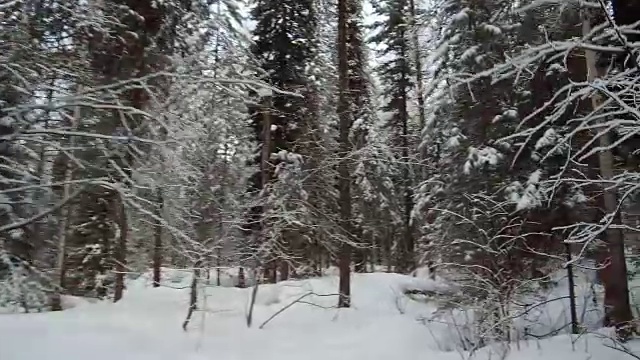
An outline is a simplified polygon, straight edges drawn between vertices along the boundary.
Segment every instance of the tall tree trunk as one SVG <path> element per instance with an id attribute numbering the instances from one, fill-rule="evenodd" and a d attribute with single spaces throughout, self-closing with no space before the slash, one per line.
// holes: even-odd
<path id="1" fill-rule="evenodd" d="M 420 129 L 423 130 L 426 125 L 426 119 L 424 97 L 423 77 L 422 70 L 422 61 L 421 57 L 417 19 L 417 10 L 415 4 L 415 0 L 409 0 L 410 12 L 411 17 L 410 22 L 410 26 L 411 36 L 416 74 L 416 94 L 418 102 L 419 120 Z"/>
<path id="2" fill-rule="evenodd" d="M 402 124 L 402 149 L 401 154 L 403 163 L 403 171 L 404 211 L 403 215 L 404 225 L 404 236 L 402 260 L 401 266 L 405 272 L 411 272 L 415 267 L 415 247 L 413 235 L 413 228 L 411 222 L 411 214 L 413 207 L 413 193 L 411 179 L 409 153 L 409 139 L 408 118 L 407 103 L 408 97 L 405 89 L 403 89 L 400 104 L 400 113 Z M 400 55 L 405 58 L 404 52 Z M 407 74 L 402 75 L 407 77 Z"/>
<path id="3" fill-rule="evenodd" d="M 163 224 L 164 196 L 162 188 L 163 184 L 161 183 L 156 185 L 155 193 L 156 197 L 156 203 L 154 209 L 154 213 L 155 217 L 154 222 L 154 242 L 152 263 L 153 271 L 153 287 L 159 287 L 161 280 L 161 270 L 163 258 L 163 244 L 162 240 L 163 230 Z M 163 174 L 165 170 L 165 160 L 164 155 L 160 151 L 159 155 L 161 164 L 160 170 Z M 167 137 L 167 129 L 163 127 L 160 131 L 160 140 L 165 141 Z"/>
<path id="4" fill-rule="evenodd" d="M 41 144 L 39 151 L 39 157 L 36 171 L 39 183 L 41 186 L 35 191 L 34 198 L 36 204 L 40 204 L 45 199 L 44 180 L 46 170 L 47 150 L 47 144 Z M 45 231 L 48 217 L 45 217 L 34 222 L 33 227 L 32 243 L 35 249 L 42 249 L 46 238 L 44 232 Z M 51 88 L 48 92 L 47 97 L 48 104 L 53 102 L 53 90 L 55 82 L 55 78 L 53 78 L 50 83 Z M 49 125 L 50 113 L 47 113 L 47 117 L 44 122 L 44 128 L 49 130 Z M 73 151 L 71 148 L 69 151 Z"/>
<path id="5" fill-rule="evenodd" d="M 273 106 L 273 101 L 271 96 L 264 98 L 264 104 L 262 110 L 262 142 L 260 168 L 261 174 L 261 187 L 263 191 L 267 186 L 270 181 L 271 132 L 272 119 L 271 118 L 271 110 Z M 263 262 L 265 281 L 272 283 L 277 283 L 277 274 L 275 260 L 271 259 L 272 253 L 263 254 L 265 258 Z M 263 204 L 260 225 L 260 234 L 261 238 L 264 243 L 268 241 L 267 237 L 268 232 L 267 211 L 266 204 Z"/>
<path id="6" fill-rule="evenodd" d="M 360 1 L 358 0 L 338 0 L 338 36 L 339 92 L 338 108 L 339 120 L 339 150 L 338 155 L 339 159 L 338 172 L 339 203 L 342 231 L 345 238 L 341 244 L 338 257 L 339 277 L 339 293 L 338 308 L 350 308 L 351 300 L 350 277 L 351 247 L 348 241 L 351 235 L 351 175 L 349 169 L 350 133 L 352 123 L 351 108 L 349 98 L 349 75 L 347 33 L 347 23 L 351 18 L 349 1 Z"/>
<path id="7" fill-rule="evenodd" d="M 414 63 L 416 74 L 416 94 L 418 105 L 419 122 L 420 130 L 418 138 L 421 138 L 422 131 L 425 131 L 426 125 L 426 120 L 424 96 L 424 89 L 422 67 L 422 63 L 419 39 L 419 31 L 417 21 L 417 11 L 415 3 L 415 0 L 409 0 L 410 12 L 410 28 L 414 59 Z M 420 141 L 418 141 L 418 149 L 420 156 L 420 172 L 421 180 L 426 180 L 428 173 L 426 164 L 427 154 L 427 147 L 420 147 Z M 433 267 L 431 260 L 427 260 L 430 272 L 430 274 Z M 413 249 L 413 237 L 410 244 Z M 412 260 L 412 267 L 415 267 L 415 265 Z M 413 207 L 413 204 L 411 204 L 411 211 Z"/>
<path id="8" fill-rule="evenodd" d="M 618 338 L 625 340 L 632 334 L 630 328 L 633 317 L 630 306 L 626 262 L 624 251 L 624 236 L 621 228 L 609 226 L 605 233 L 610 262 L 607 266 L 610 274 L 604 283 L 605 291 L 605 313 L 617 330 Z M 609 134 L 605 133 L 598 138 L 601 150 L 598 154 L 600 174 L 603 181 L 602 185 L 604 209 L 607 216 L 615 216 L 611 224 L 615 226 L 621 223 L 620 215 L 617 211 L 618 200 L 616 187 L 610 185 L 610 181 L 614 176 L 614 160 L 612 152 L 609 148 L 611 144 Z M 592 82 L 599 76 L 596 64 L 596 53 L 591 50 L 585 50 L 585 55 L 587 67 L 587 81 Z M 591 31 L 590 17 L 585 12 L 582 29 L 584 36 Z M 594 112 L 601 106 L 602 101 L 598 95 L 594 95 L 591 99 Z"/>
<path id="9" fill-rule="evenodd" d="M 420 130 L 424 132 L 426 125 L 426 119 L 424 97 L 424 92 L 422 66 L 419 38 L 419 31 L 417 23 L 417 10 L 415 4 L 415 0 L 409 0 L 410 14 L 411 17 L 410 22 L 410 28 L 413 52 L 414 63 L 416 74 L 416 94 L 418 105 L 419 122 Z M 425 162 L 427 156 L 425 147 L 420 151 L 421 169 L 422 169 L 421 173 L 423 180 L 426 179 L 427 170 Z"/>
<path id="10" fill-rule="evenodd" d="M 68 225 L 71 214 L 71 204 L 67 204 L 61 211 L 61 217 L 58 226 L 58 251 L 56 263 L 56 277 L 57 289 L 55 289 L 51 300 L 51 307 L 53 311 L 58 311 L 62 310 L 61 297 L 61 293 L 65 287 L 66 267 L 65 265 L 66 259 L 67 237 Z M 63 194 L 63 200 L 68 199 L 71 193 L 71 181 L 73 177 L 73 167 L 70 159 L 65 157 L 64 161 Z M 76 106 L 73 114 L 71 126 L 73 130 L 79 126 L 80 118 L 81 114 L 80 107 Z M 75 145 L 75 137 L 71 136 L 69 140 L 69 146 L 72 152 Z M 77 93 L 81 92 L 82 88 L 78 86 Z"/>

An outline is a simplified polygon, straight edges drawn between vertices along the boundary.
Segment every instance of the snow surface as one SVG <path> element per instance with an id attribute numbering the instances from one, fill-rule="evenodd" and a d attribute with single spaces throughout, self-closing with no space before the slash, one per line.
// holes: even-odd
<path id="1" fill-rule="evenodd" d="M 467 354 L 460 351 L 446 351 L 447 334 L 451 333 L 451 325 L 416 321 L 421 317 L 428 316 L 435 309 L 430 303 L 412 300 L 402 294 L 405 289 L 419 289 L 446 292 L 452 289 L 439 281 L 387 273 L 357 274 L 353 277 L 353 308 L 339 310 L 331 307 L 337 302 L 335 296 L 305 298 L 305 302 L 291 307 L 261 329 L 257 327 L 277 311 L 305 293 L 334 294 L 339 283 L 335 276 L 260 286 L 252 328 L 247 328 L 245 314 L 251 289 L 209 286 L 200 302 L 202 310 L 197 311 L 187 333 L 180 328 L 187 311 L 189 273 L 176 271 L 165 280 L 167 287 L 151 288 L 148 275 L 130 281 L 124 300 L 116 304 L 104 302 L 73 301 L 70 309 L 54 313 L 0 315 L 0 359 L 5 360 L 170 360 L 249 360 L 356 359 L 360 360 L 423 359 L 443 360 L 467 358 Z M 555 359 L 570 360 L 601 359 L 614 360 L 631 359 L 626 354 L 606 347 L 598 335 L 585 335 L 573 340 L 567 334 L 542 341 L 522 341 L 512 346 L 506 359 L 519 360 Z M 475 354 L 477 359 L 499 359 L 500 347 L 484 348 Z"/>

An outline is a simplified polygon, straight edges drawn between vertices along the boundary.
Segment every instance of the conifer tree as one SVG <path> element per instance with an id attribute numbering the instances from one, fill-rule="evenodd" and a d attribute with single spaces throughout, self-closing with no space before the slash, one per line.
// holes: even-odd
<path id="1" fill-rule="evenodd" d="M 398 165 L 401 169 L 400 176 L 397 180 L 399 186 L 398 193 L 402 195 L 401 210 L 403 222 L 402 234 L 396 246 L 398 255 L 398 270 L 403 271 L 411 271 L 415 266 L 415 257 L 414 250 L 415 246 L 411 215 L 413 208 L 413 179 L 411 163 L 411 158 L 413 146 L 411 140 L 411 121 L 409 112 L 410 92 L 414 85 L 412 78 L 414 72 L 410 61 L 411 53 L 410 35 L 409 28 L 411 16 L 411 9 L 407 0 L 381 0 L 374 3 L 375 13 L 384 18 L 373 25 L 375 33 L 369 41 L 385 45 L 378 55 L 384 59 L 377 70 L 383 85 L 383 102 L 382 110 L 389 113 L 387 125 L 392 133 L 395 155 Z"/>
<path id="2" fill-rule="evenodd" d="M 296 230 L 297 216 L 305 213 L 301 208 L 301 199 L 305 196 L 304 192 L 297 192 L 296 199 L 285 205 L 284 201 L 287 196 L 285 189 L 292 189 L 277 182 L 292 181 L 291 171 L 299 171 L 301 166 L 296 141 L 300 138 L 305 118 L 309 115 L 306 96 L 277 93 L 263 97 L 261 106 L 253 110 L 253 125 L 257 139 L 262 141 L 263 154 L 269 154 L 263 160 L 261 174 L 255 174 L 254 189 L 261 191 L 262 203 L 253 212 L 253 223 L 261 222 L 262 244 L 261 257 L 267 268 L 267 277 L 271 282 L 276 280 L 277 267 L 276 263 L 286 257 Z M 278 89 L 293 93 L 305 94 L 304 90 L 309 84 L 307 76 L 307 68 L 315 54 L 315 34 L 317 23 L 313 0 L 308 0 L 259 0 L 251 12 L 252 18 L 257 22 L 253 32 L 254 42 L 251 51 L 264 71 L 264 80 Z M 275 192 L 279 190 L 286 193 Z"/>

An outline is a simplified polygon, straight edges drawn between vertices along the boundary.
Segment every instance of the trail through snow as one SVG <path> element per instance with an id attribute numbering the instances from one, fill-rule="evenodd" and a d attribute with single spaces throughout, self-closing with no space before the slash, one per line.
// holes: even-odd
<path id="1" fill-rule="evenodd" d="M 335 294 L 338 279 L 334 276 L 262 286 L 259 291 L 252 328 L 247 328 L 245 318 L 250 290 L 227 287 L 208 287 L 205 298 L 200 298 L 201 310 L 197 311 L 187 333 L 180 328 L 187 311 L 188 289 L 150 288 L 148 279 L 143 278 L 130 282 L 125 300 L 117 304 L 103 302 L 94 304 L 78 300 L 73 308 L 55 313 L 0 315 L 0 360 L 13 360 L 248 360 L 252 359 L 269 360 L 335 359 L 382 360 L 420 358 L 430 360 L 461 359 L 466 354 L 454 351 L 442 351 L 450 325 L 433 323 L 426 325 L 415 319 L 432 313 L 433 307 L 423 303 L 412 301 L 401 295 L 403 289 L 411 286 L 432 287 L 438 284 L 397 274 L 356 274 L 353 279 L 353 308 L 335 310 L 336 297 L 305 297 L 305 302 L 291 307 L 261 329 L 257 327 L 277 311 L 305 293 Z M 593 359 L 622 360 L 631 358 L 621 352 L 605 347 L 601 339 L 591 336 L 584 336 L 574 344 L 567 335 L 539 342 L 522 342 L 511 349 L 508 359 L 519 360 L 580 360 Z M 476 355 L 478 359 L 497 358 L 495 352 L 485 348 Z M 186 277 L 169 283 L 175 287 L 184 287 L 190 280 Z"/>

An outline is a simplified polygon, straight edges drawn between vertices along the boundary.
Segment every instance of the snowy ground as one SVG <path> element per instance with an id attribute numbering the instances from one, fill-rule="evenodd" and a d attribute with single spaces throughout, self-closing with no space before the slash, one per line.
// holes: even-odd
<path id="1" fill-rule="evenodd" d="M 125 299 L 118 304 L 75 301 L 73 308 L 56 313 L 0 315 L 0 360 L 197 360 L 202 359 L 241 360 L 258 359 L 262 360 L 343 359 L 373 360 L 410 359 L 446 360 L 467 358 L 467 354 L 459 351 L 445 351 L 452 335 L 451 325 L 435 323 L 423 324 L 415 319 L 430 315 L 433 306 L 409 300 L 401 294 L 405 287 L 433 287 L 439 284 L 395 274 L 376 273 L 355 275 L 353 279 L 353 308 L 338 310 L 332 307 L 336 302 L 335 296 L 304 298 L 309 304 L 297 304 L 281 314 L 261 329 L 257 327 L 278 310 L 303 294 L 311 291 L 320 294 L 334 294 L 337 288 L 337 277 L 329 276 L 319 279 L 286 282 L 260 287 L 252 328 L 247 328 L 245 316 L 250 290 L 225 287 L 211 287 L 207 289 L 204 310 L 196 312 L 194 320 L 186 333 L 180 328 L 187 311 L 188 293 L 186 289 L 150 288 L 148 279 L 141 278 L 131 282 Z M 575 360 L 598 359 L 615 360 L 632 359 L 629 355 L 606 347 L 607 341 L 595 335 L 585 335 L 576 340 L 565 335 L 542 341 L 523 341 L 512 345 L 508 360 Z M 477 359 L 499 359 L 500 349 L 483 349 L 476 354 Z M 188 276 L 177 276 L 175 272 L 166 284 L 176 287 L 188 285 Z M 632 347 L 640 350 L 640 344 L 631 343 Z"/>

